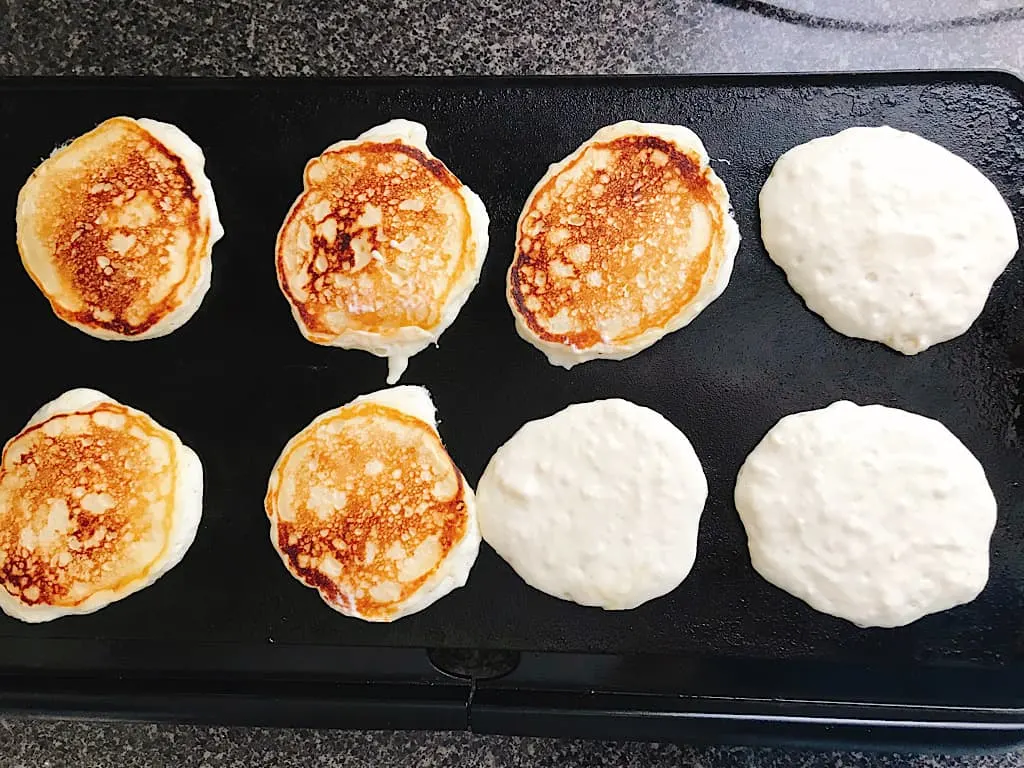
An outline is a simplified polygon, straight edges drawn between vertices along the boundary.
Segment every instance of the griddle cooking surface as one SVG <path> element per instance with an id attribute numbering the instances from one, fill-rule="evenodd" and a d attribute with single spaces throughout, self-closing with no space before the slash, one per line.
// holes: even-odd
<path id="1" fill-rule="evenodd" d="M 1024 119 L 1019 86 L 1010 77 L 990 74 L 581 80 L 357 81 L 27 81 L 6 83 L 0 102 L 0 228 L 0 301 L 7 323 L 0 437 L 14 435 L 39 405 L 71 387 L 92 386 L 145 411 L 176 431 L 204 460 L 207 485 L 203 523 L 186 560 L 152 587 L 97 614 L 33 626 L 0 617 L 0 666 L 16 671 L 35 642 L 57 638 L 61 664 L 117 668 L 117 653 L 81 655 L 85 646 L 126 650 L 138 658 L 160 643 L 162 662 L 188 668 L 204 644 L 265 650 L 300 657 L 309 646 L 455 647 L 866 663 L 950 663 L 994 667 L 1018 663 L 1024 619 L 1024 427 L 1020 393 L 1024 372 L 1024 258 L 1018 256 L 997 283 L 981 318 L 966 335 L 912 358 L 840 335 L 807 310 L 765 253 L 758 235 L 756 196 L 777 156 L 798 143 L 854 125 L 888 124 L 934 140 L 972 162 L 994 182 L 1021 220 Z M 634 611 L 604 612 L 555 600 L 529 588 L 486 546 L 467 585 L 422 613 L 385 626 L 338 616 L 287 574 L 270 545 L 262 501 L 269 470 L 287 439 L 319 413 L 384 385 L 386 363 L 365 353 L 319 347 L 302 340 L 275 282 L 272 255 L 277 228 L 301 187 L 303 163 L 333 142 L 397 116 L 425 123 L 432 151 L 484 199 L 491 216 L 491 246 L 480 284 L 440 345 L 414 357 L 402 382 L 427 385 L 437 401 L 442 437 L 474 486 L 492 452 L 523 423 L 585 399 L 624 397 L 661 412 L 688 435 L 704 465 L 710 488 L 693 572 L 679 589 Z M 981 459 L 1000 505 L 989 586 L 975 602 L 895 630 L 864 630 L 814 611 L 763 581 L 752 569 L 732 496 L 734 477 L 745 456 L 780 417 L 842 399 L 897 406 L 942 420 Z M 548 164 L 564 157 L 601 126 L 626 118 L 684 124 L 701 136 L 730 192 L 743 238 L 729 288 L 694 323 L 625 362 L 589 362 L 568 372 L 551 366 L 515 333 L 502 288 L 520 207 Z M 15 197 L 26 176 L 54 147 L 114 114 L 151 117 L 177 124 L 203 147 L 227 234 L 214 250 L 213 285 L 196 317 L 168 338 L 136 343 L 99 342 L 58 321 L 21 267 L 14 242 Z"/>

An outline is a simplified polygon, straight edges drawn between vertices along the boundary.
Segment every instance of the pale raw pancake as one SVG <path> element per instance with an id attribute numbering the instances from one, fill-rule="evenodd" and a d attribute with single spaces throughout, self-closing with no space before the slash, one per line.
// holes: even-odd
<path id="1" fill-rule="evenodd" d="M 342 614 L 376 622 L 388 622 L 422 610 L 453 590 L 464 585 L 477 555 L 480 542 L 473 491 L 447 454 L 437 433 L 434 407 L 426 388 L 402 386 L 366 395 L 318 417 L 287 443 L 271 474 L 266 500 L 272 542 L 290 573 L 303 584 L 316 589 L 329 606 Z"/>
<path id="2" fill-rule="evenodd" d="M 749 455 L 736 478 L 735 503 L 747 533 L 752 564 L 765 579 L 808 603 L 811 607 L 862 626 L 896 627 L 973 600 L 986 585 L 989 567 L 989 543 L 996 520 L 997 504 L 980 463 L 944 425 L 926 417 L 879 405 L 859 406 L 842 400 L 823 409 L 794 414 L 780 420 Z"/>
<path id="3" fill-rule="evenodd" d="M 17 241 L 24 267 L 62 320 L 95 337 L 113 340 L 139 340 L 164 336 L 184 324 L 197 310 L 210 284 L 212 246 L 223 234 L 210 181 L 204 174 L 204 157 L 200 148 L 175 126 L 151 120 L 114 117 L 56 151 L 35 170 L 19 193 L 17 212 Z"/>
<path id="4" fill-rule="evenodd" d="M 680 126 L 625 121 L 603 128 L 566 159 L 551 166 L 532 192 L 519 219 L 515 255 L 507 276 L 507 298 L 521 336 L 544 352 L 552 364 L 568 367 L 596 358 L 625 359 L 652 345 L 662 337 L 687 325 L 727 287 L 740 238 L 725 186 L 709 165 L 709 158 L 701 141 L 692 131 Z"/>
<path id="5" fill-rule="evenodd" d="M 74 388 L 39 410 L 20 433 L 6 444 L 0 466 L 0 610 L 25 622 L 42 622 L 68 615 L 91 613 L 147 587 L 182 560 L 195 537 L 202 513 L 203 468 L 198 457 L 173 433 L 142 412 L 120 404 L 100 391 Z"/>
<path id="6" fill-rule="evenodd" d="M 1019 248 L 1014 216 L 994 185 L 966 160 L 915 134 L 886 127 L 856 127 L 797 146 L 778 159 L 759 196 L 762 238 L 770 257 L 785 271 L 788 281 L 810 308 L 841 334 L 881 342 L 908 356 L 965 333 L 982 311 L 994 283 Z"/>
<path id="7" fill-rule="evenodd" d="M 452 323 L 478 281 L 488 245 L 488 215 L 481 200 L 429 152 L 426 143 L 426 130 L 420 123 L 394 119 L 351 140 L 335 143 L 306 165 L 303 191 L 292 207 L 278 235 L 276 253 L 277 278 L 303 336 L 314 343 L 361 350 L 389 359 L 388 384 L 397 382 L 411 357 L 436 341 Z"/>
<path id="8" fill-rule="evenodd" d="M 660 414 L 624 400 L 612 399 L 572 405 L 549 417 L 527 423 L 494 453 L 478 485 L 477 498 L 482 536 L 530 586 L 559 598 L 611 610 L 629 609 L 672 591 L 688 576 L 695 559 L 699 522 L 709 489 L 699 460 L 686 436 Z"/>

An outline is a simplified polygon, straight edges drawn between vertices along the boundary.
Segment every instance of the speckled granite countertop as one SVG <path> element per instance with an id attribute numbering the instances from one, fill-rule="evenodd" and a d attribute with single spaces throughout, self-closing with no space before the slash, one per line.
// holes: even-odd
<path id="1" fill-rule="evenodd" d="M 996 67 L 1024 70 L 1024 14 L 1021 3 L 1010 0 L 778 0 L 784 11 L 750 0 L 567 0 L 476 0 L 472 2 L 359 2 L 212 0 L 175 4 L 152 0 L 89 2 L 82 0 L 1 0 L 0 69 L 4 74 L 329 75 L 375 74 L 720 72 L 947 67 Z"/>
<path id="2" fill-rule="evenodd" d="M 175 4 L 152 0 L 89 2 L 82 0 L 0 0 L 0 75 L 65 74 L 244 75 L 482 74 L 791 71 L 900 68 L 993 67 L 1024 73 L 1024 3 L 1001 0 L 778 0 L 775 6 L 753 0 L 540 0 L 451 2 L 360 2 L 213 0 Z M 461 766 L 644 766 L 894 766 L 1024 766 L 1024 754 L 948 758 L 584 742 L 447 734 L 290 731 L 0 719 L 0 766 L 268 766 L 403 765 L 442 768 Z"/>

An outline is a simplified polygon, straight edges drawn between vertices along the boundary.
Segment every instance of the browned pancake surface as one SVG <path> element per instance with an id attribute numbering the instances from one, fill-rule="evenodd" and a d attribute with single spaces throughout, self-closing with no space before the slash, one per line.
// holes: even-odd
<path id="1" fill-rule="evenodd" d="M 727 213 L 721 206 L 711 170 L 669 141 L 650 135 L 632 135 L 592 144 L 532 195 L 519 225 L 516 255 L 509 276 L 509 296 L 525 324 L 541 339 L 585 349 L 600 343 L 626 344 L 647 331 L 665 326 L 695 298 L 708 271 L 718 269 Z"/>
<path id="2" fill-rule="evenodd" d="M 266 500 L 267 514 L 276 521 L 276 545 L 290 571 L 306 584 L 317 589 L 328 603 L 366 618 L 387 619 L 434 574 L 454 545 L 464 537 L 468 521 L 463 480 L 437 436 L 425 423 L 398 410 L 370 402 L 350 404 L 297 434 L 275 468 Z"/>
<path id="3" fill-rule="evenodd" d="M 181 159 L 133 120 L 113 117 L 45 162 L 29 181 L 34 212 L 24 222 L 19 209 L 19 241 L 25 261 L 26 251 L 23 241 L 32 236 L 49 253 L 59 287 L 28 259 L 26 268 L 50 300 L 56 313 L 67 321 L 128 336 L 146 332 L 177 308 L 199 279 L 201 258 L 206 254 L 210 238 L 209 223 L 202 220 L 195 186 Z M 73 152 L 76 163 L 64 155 Z"/>
<path id="4" fill-rule="evenodd" d="M 26 606 L 45 605 L 73 608 L 103 589 L 118 592 L 149 575 L 169 541 L 176 473 L 173 443 L 152 421 L 119 405 L 105 402 L 81 413 L 57 415 L 22 431 L 5 446 L 0 473 L 0 585 Z"/>
<path id="5" fill-rule="evenodd" d="M 277 267 L 281 288 L 299 314 L 308 335 L 315 341 L 329 342 L 347 329 L 382 334 L 404 327 L 433 328 L 441 319 L 441 312 L 452 290 L 473 268 L 471 220 L 457 180 L 439 160 L 427 157 L 422 151 L 401 142 L 377 143 L 369 141 L 326 152 L 306 165 L 304 193 L 295 203 L 278 236 Z"/>

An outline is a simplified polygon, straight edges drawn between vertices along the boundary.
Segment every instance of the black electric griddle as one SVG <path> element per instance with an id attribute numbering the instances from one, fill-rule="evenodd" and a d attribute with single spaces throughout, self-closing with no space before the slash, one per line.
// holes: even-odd
<path id="1" fill-rule="evenodd" d="M 0 80 L 0 206 L 6 255 L 0 262 L 0 305 L 6 318 L 0 436 L 14 435 L 38 406 L 73 386 L 93 386 L 153 415 L 197 450 L 207 470 L 204 517 L 196 542 L 183 562 L 155 585 L 94 615 L 31 626 L 0 616 L 0 709 L 43 713 L 256 724 L 425 728 L 625 738 L 974 748 L 1024 742 L 1024 257 L 1018 256 L 997 283 L 981 317 L 967 334 L 912 358 L 832 331 L 794 295 L 760 243 L 755 198 L 775 159 L 796 144 L 855 125 L 887 124 L 919 133 L 968 159 L 994 182 L 1022 222 L 1024 208 L 1024 83 L 1002 72 L 945 72 L 800 76 L 371 80 Z M 300 189 L 303 165 L 329 144 L 397 116 L 425 123 L 431 149 L 487 203 L 492 241 L 481 282 L 439 346 L 414 357 L 402 382 L 429 386 L 439 409 L 441 436 L 473 485 L 494 450 L 524 423 L 578 401 L 621 396 L 660 411 L 689 436 L 704 464 L 710 488 L 693 572 L 675 592 L 632 611 L 604 612 L 560 601 L 530 589 L 485 545 L 467 586 L 417 615 L 384 626 L 343 618 L 290 577 L 270 545 L 262 503 L 267 475 L 284 442 L 315 415 L 384 385 L 386 363 L 365 353 L 320 347 L 302 340 L 276 284 L 272 253 L 277 228 Z M 752 570 L 731 487 L 744 457 L 779 417 L 844 399 L 894 405 L 940 419 L 979 457 L 1000 504 L 989 585 L 977 601 L 894 630 L 862 629 L 815 611 L 765 582 Z M 516 335 L 503 291 L 517 214 L 539 176 L 603 125 L 626 118 L 688 125 L 701 136 L 730 191 L 743 239 L 728 290 L 690 325 L 629 360 L 558 369 Z M 167 338 L 136 343 L 99 342 L 58 321 L 19 263 L 14 236 L 15 196 L 28 174 L 54 147 L 118 113 L 177 123 L 204 148 L 227 235 L 215 248 L 213 286 L 195 318 Z"/>

